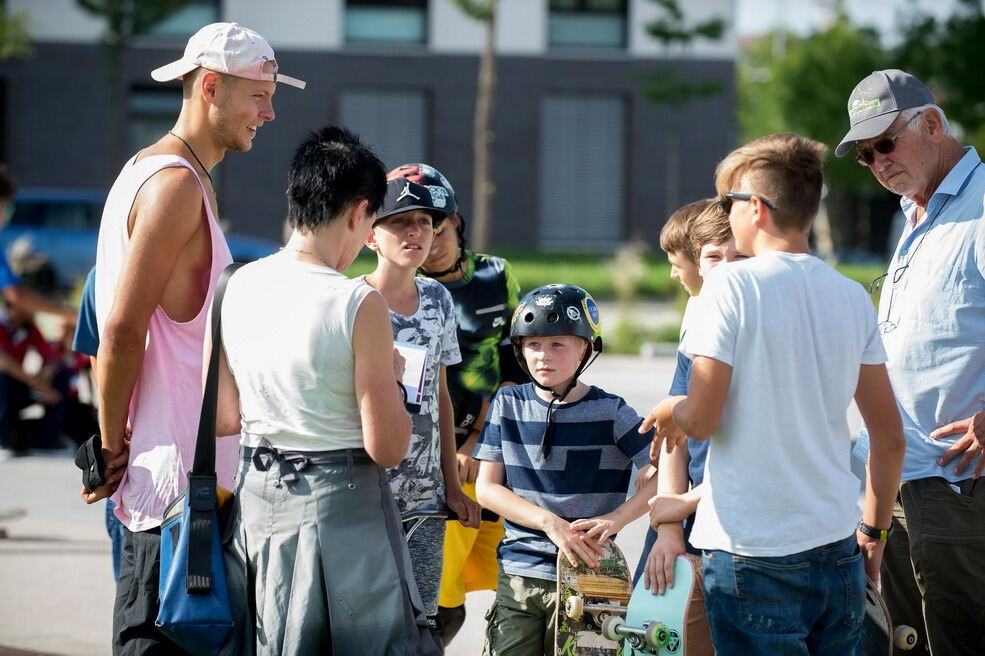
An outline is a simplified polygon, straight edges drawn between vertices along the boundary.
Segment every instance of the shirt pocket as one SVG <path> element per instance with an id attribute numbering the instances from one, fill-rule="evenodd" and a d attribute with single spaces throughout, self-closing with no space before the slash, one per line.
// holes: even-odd
<path id="1" fill-rule="evenodd" d="M 595 489 L 595 484 L 600 471 L 602 450 L 598 448 L 593 449 L 568 450 L 565 466 L 565 478 L 569 485 L 581 491 L 586 492 Z"/>

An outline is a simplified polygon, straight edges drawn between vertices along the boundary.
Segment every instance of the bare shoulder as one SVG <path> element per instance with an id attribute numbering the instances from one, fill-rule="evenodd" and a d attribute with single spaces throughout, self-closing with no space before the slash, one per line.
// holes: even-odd
<path id="1" fill-rule="evenodd" d="M 170 167 L 158 171 L 145 182 L 136 196 L 130 218 L 131 230 L 142 229 L 155 229 L 156 224 L 166 224 L 173 237 L 186 239 L 200 227 L 204 201 L 202 189 L 194 173 L 185 167 Z"/>
<path id="2" fill-rule="evenodd" d="M 385 325 L 389 330 L 389 309 L 387 304 L 381 293 L 373 288 L 360 303 L 355 320 L 358 327 L 363 328 L 376 324 Z"/>

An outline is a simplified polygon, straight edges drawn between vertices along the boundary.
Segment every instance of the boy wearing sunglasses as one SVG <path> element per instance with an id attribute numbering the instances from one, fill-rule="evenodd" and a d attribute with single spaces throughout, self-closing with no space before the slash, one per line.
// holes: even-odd
<path id="1" fill-rule="evenodd" d="M 985 485 L 977 480 L 985 468 L 985 270 L 985 167 L 974 148 L 961 146 L 929 89 L 919 80 L 901 70 L 874 71 L 856 86 L 848 101 L 850 129 L 835 151 L 838 156 L 848 155 L 854 146 L 858 159 L 886 189 L 901 196 L 901 209 L 907 221 L 882 281 L 878 314 L 891 382 L 897 394 L 907 447 L 893 524 L 895 534 L 887 546 L 883 565 L 884 597 L 895 621 L 917 627 L 934 654 L 985 654 L 985 634 L 981 630 L 985 609 L 985 560 Z M 862 429 L 855 450 L 856 457 L 865 458 L 871 441 L 871 425 Z"/>
<path id="2" fill-rule="evenodd" d="M 716 168 L 716 187 L 724 199 L 737 249 L 754 256 L 708 272 L 680 350 L 693 359 L 688 396 L 673 403 L 673 421 L 692 439 L 711 440 L 690 544 L 703 550 L 705 600 L 714 644 L 720 653 L 859 653 L 867 574 L 875 580 L 884 543 L 868 534 L 889 525 L 904 449 L 899 416 L 888 379 L 873 307 L 866 291 L 809 254 L 808 232 L 821 200 L 823 144 L 788 133 L 762 137 L 730 153 Z M 869 477 L 861 523 L 857 503 L 858 482 L 849 466 L 851 439 L 846 414 L 853 395 L 871 434 Z"/>

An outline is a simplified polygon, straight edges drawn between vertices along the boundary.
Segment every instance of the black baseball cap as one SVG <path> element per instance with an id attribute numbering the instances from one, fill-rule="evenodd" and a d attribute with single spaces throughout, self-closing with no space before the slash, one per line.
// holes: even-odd
<path id="1" fill-rule="evenodd" d="M 377 214 L 376 222 L 393 215 L 416 210 L 424 210 L 432 216 L 432 225 L 436 228 L 449 214 L 448 210 L 436 204 L 431 191 L 428 187 L 413 182 L 405 178 L 398 178 L 388 182 L 385 198 Z"/>

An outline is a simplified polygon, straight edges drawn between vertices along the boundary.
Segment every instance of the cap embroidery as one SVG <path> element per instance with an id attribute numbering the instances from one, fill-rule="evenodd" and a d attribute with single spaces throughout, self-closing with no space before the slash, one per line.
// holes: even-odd
<path id="1" fill-rule="evenodd" d="M 880 106 L 881 102 L 879 98 L 868 101 L 860 99 L 854 100 L 850 109 L 849 108 L 849 113 L 853 115 L 861 113 Z"/>
<path id="2" fill-rule="evenodd" d="M 416 200 L 420 200 L 421 198 L 411 192 L 409 182 L 397 197 L 394 202 L 398 202 L 406 197 L 410 197 Z"/>

